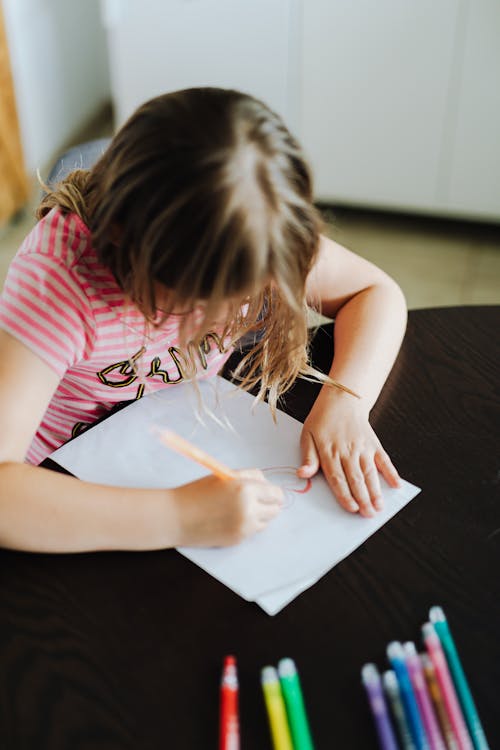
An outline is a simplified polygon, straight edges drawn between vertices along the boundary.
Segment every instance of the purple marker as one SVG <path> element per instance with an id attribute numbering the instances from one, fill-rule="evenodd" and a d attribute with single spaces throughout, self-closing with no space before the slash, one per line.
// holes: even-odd
<path id="1" fill-rule="evenodd" d="M 381 750 L 398 750 L 398 746 L 389 715 L 382 687 L 380 676 L 376 666 L 370 663 L 364 665 L 361 672 L 363 684 L 367 694 L 375 725 Z"/>
<path id="2" fill-rule="evenodd" d="M 439 728 L 430 697 L 427 690 L 425 679 L 421 662 L 414 643 L 412 642 L 405 642 L 403 647 L 406 663 L 426 734 L 428 739 L 431 750 L 446 750 L 446 746 Z"/>

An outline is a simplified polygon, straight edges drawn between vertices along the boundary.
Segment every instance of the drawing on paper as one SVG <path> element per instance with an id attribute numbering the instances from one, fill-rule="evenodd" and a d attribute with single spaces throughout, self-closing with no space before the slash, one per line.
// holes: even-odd
<path id="1" fill-rule="evenodd" d="M 264 475 L 270 482 L 279 486 L 284 490 L 285 498 L 285 507 L 291 507 L 297 494 L 305 494 L 309 492 L 312 486 L 312 478 L 301 478 L 297 476 L 295 467 L 291 466 L 278 466 L 276 467 L 269 467 L 261 469 Z"/>

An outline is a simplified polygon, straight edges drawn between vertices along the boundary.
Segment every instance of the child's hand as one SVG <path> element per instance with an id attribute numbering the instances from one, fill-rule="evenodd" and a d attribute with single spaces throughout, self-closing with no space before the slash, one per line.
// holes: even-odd
<path id="1" fill-rule="evenodd" d="M 400 482 L 398 473 L 374 432 L 368 421 L 368 413 L 362 402 L 345 393 L 323 388 L 304 424 L 301 439 L 302 464 L 296 473 L 302 477 L 311 477 L 321 468 L 328 483 L 342 507 L 351 512 L 359 511 L 362 516 L 370 517 L 383 507 L 378 473 L 379 471 L 391 487 L 398 487 Z"/>
<path id="2" fill-rule="evenodd" d="M 211 475 L 175 489 L 176 504 L 180 528 L 181 546 L 192 546 L 205 547 L 234 545 L 251 535 L 264 529 L 271 520 L 277 516 L 283 505 L 284 498 L 282 489 L 268 482 L 259 470 L 238 471 L 238 478 L 234 480 L 224 480 Z"/>

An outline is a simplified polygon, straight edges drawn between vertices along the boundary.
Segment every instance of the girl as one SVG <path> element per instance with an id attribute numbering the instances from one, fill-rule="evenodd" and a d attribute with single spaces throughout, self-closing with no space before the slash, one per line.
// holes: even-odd
<path id="1" fill-rule="evenodd" d="M 0 545 L 19 549 L 56 552 L 121 549 L 142 550 L 185 545 L 230 545 L 265 527 L 280 510 L 283 494 L 257 471 L 240 473 L 235 481 L 223 481 L 211 476 L 177 488 L 161 491 L 97 486 L 36 467 L 49 453 L 122 400 L 133 399 L 184 380 L 212 376 L 220 370 L 236 341 L 250 332 L 255 343 L 237 371 L 244 389 L 259 384 L 261 397 L 268 395 L 271 408 L 298 376 L 316 374 L 307 364 L 307 302 L 335 319 L 335 353 L 330 372 L 302 430 L 300 476 L 312 476 L 322 469 L 339 503 L 348 511 L 370 516 L 381 507 L 378 471 L 395 487 L 399 476 L 370 426 L 368 416 L 396 356 L 404 332 L 406 316 L 403 296 L 398 286 L 381 271 L 319 233 L 319 219 L 313 204 L 310 174 L 300 148 L 279 118 L 260 102 L 239 92 L 215 89 L 189 89 L 159 97 L 141 106 L 115 137 L 105 154 L 90 171 L 75 171 L 43 199 L 37 215 L 40 220 L 21 247 L 10 268 L 0 304 Z"/>

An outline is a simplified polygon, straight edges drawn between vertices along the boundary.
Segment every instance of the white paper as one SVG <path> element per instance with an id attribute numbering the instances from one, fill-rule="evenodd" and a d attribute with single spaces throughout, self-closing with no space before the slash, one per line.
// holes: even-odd
<path id="1" fill-rule="evenodd" d="M 256 598 L 255 602 L 271 616 L 276 614 L 294 599 L 301 593 L 311 587 L 319 579 L 315 578 L 295 583 L 291 585 L 263 595 Z"/>
<path id="2" fill-rule="evenodd" d="M 234 469 L 253 467 L 272 470 L 276 467 L 291 467 L 274 474 L 275 481 L 281 484 L 286 475 L 294 478 L 293 468 L 300 463 L 299 441 L 302 424 L 280 411 L 276 425 L 266 404 L 254 404 L 254 398 L 221 378 L 216 377 L 198 384 L 208 414 L 201 413 L 200 420 L 196 389 L 190 384 L 178 384 L 145 397 L 124 409 L 56 451 L 51 458 L 83 480 L 112 485 L 150 488 L 173 487 L 206 475 L 206 469 L 164 447 L 152 430 L 153 426 L 168 427 Z M 420 489 L 404 481 L 397 491 L 383 483 L 384 510 L 369 519 L 347 513 L 337 504 L 323 476 L 314 477 L 310 490 L 306 494 L 286 493 L 285 509 L 266 529 L 234 547 L 211 549 L 179 548 L 180 552 L 244 598 L 256 602 L 269 614 L 274 614 L 354 550 L 414 497 Z"/>

